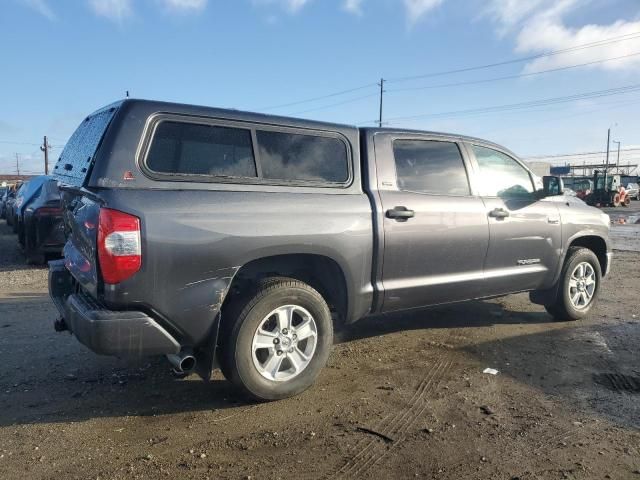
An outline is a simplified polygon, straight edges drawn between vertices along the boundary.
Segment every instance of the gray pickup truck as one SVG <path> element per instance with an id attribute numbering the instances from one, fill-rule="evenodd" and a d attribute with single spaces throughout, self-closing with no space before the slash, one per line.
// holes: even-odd
<path id="1" fill-rule="evenodd" d="M 576 199 L 564 195 L 559 177 L 536 178 L 514 154 L 495 144 L 475 138 L 429 132 L 354 127 L 204 107 L 129 99 L 111 105 L 88 116 L 70 139 L 53 170 L 62 190 L 66 241 L 63 260 L 50 263 L 49 290 L 61 316 L 55 322 L 56 330 L 69 330 L 95 353 L 125 357 L 166 355 L 179 373 L 197 372 L 206 380 L 218 365 L 226 377 L 255 399 L 274 400 L 297 394 L 312 384 L 330 354 L 334 328 L 371 315 L 528 291 L 533 302 L 543 305 L 557 320 L 575 320 L 589 314 L 611 262 L 608 216 Z"/>

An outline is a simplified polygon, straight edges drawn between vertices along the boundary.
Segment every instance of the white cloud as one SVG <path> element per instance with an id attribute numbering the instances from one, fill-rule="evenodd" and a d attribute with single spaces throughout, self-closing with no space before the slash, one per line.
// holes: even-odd
<path id="1" fill-rule="evenodd" d="M 186 13 L 191 12 L 198 12 L 203 10 L 207 7 L 208 0 L 161 0 L 165 7 L 173 11 L 184 12 Z"/>
<path id="2" fill-rule="evenodd" d="M 279 6 L 283 8 L 291 13 L 296 13 L 309 3 L 312 1 L 310 0 L 253 0 L 253 5 L 275 5 Z"/>
<path id="3" fill-rule="evenodd" d="M 121 23 L 125 18 L 130 17 L 133 13 L 132 4 L 132 0 L 89 0 L 89 4 L 94 12 L 99 16 L 103 16 L 111 20 Z"/>
<path id="4" fill-rule="evenodd" d="M 356 15 L 362 15 L 362 8 L 363 0 L 345 0 L 343 4 L 343 9 L 348 12 L 352 13 Z"/>
<path id="5" fill-rule="evenodd" d="M 567 18 L 579 9 L 584 10 L 591 0 L 531 0 L 525 3 L 518 0 L 491 0 L 487 12 L 497 24 L 499 35 L 514 34 L 516 42 L 516 51 L 525 54 L 535 54 L 555 51 L 629 35 L 640 31 L 640 21 L 621 19 L 609 24 L 592 24 L 573 26 L 568 25 Z M 528 63 L 525 68 L 525 72 L 531 72 L 598 61 L 603 59 L 622 57 L 640 51 L 640 38 L 636 38 L 578 50 L 569 53 L 540 58 Z M 629 56 L 621 59 L 594 64 L 589 67 L 606 70 L 640 69 L 640 56 Z"/>
<path id="6" fill-rule="evenodd" d="M 403 0 L 406 9 L 409 22 L 413 24 L 423 17 L 426 13 L 434 9 L 442 4 L 445 0 Z"/>
<path id="7" fill-rule="evenodd" d="M 24 4 L 43 16 L 50 20 L 56 20 L 56 16 L 52 9 L 49 6 L 46 0 L 22 0 Z"/>

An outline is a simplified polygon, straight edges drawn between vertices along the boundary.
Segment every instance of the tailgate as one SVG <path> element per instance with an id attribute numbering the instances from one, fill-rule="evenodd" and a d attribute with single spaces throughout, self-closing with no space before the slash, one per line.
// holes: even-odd
<path id="1" fill-rule="evenodd" d="M 63 217 L 67 240 L 64 249 L 65 266 L 82 287 L 93 295 L 97 296 L 98 279 L 97 264 L 97 236 L 100 206 L 99 199 L 93 199 L 78 190 L 68 190 L 63 192 Z"/>
<path id="2" fill-rule="evenodd" d="M 120 105 L 116 103 L 99 110 L 84 119 L 67 143 L 53 170 L 53 176 L 60 185 L 66 243 L 64 248 L 65 266 L 84 289 L 96 297 L 98 282 L 96 245 L 100 205 L 101 200 L 99 196 L 85 188 L 93 168 L 100 155 L 100 148 L 105 135 Z M 100 160 L 108 162 L 108 156 Z"/>

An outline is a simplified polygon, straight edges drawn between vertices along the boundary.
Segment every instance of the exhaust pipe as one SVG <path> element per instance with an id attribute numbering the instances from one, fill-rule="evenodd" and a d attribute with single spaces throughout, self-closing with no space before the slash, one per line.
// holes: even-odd
<path id="1" fill-rule="evenodd" d="M 188 374 L 194 371 L 197 362 L 195 357 L 190 350 L 183 350 L 176 354 L 170 354 L 166 356 L 169 361 L 174 369 L 175 373 L 180 374 Z"/>

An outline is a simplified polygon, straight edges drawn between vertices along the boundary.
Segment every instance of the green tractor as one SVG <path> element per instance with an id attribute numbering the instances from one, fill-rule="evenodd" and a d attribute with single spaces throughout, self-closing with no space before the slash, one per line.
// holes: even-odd
<path id="1" fill-rule="evenodd" d="M 607 171 L 601 172 L 597 170 L 594 172 L 593 185 L 593 189 L 591 193 L 585 197 L 585 201 L 588 205 L 600 207 L 610 206 L 611 207 L 628 206 L 630 203 L 630 199 L 625 189 L 621 184 L 621 176 L 617 175 L 607 174 Z"/>

